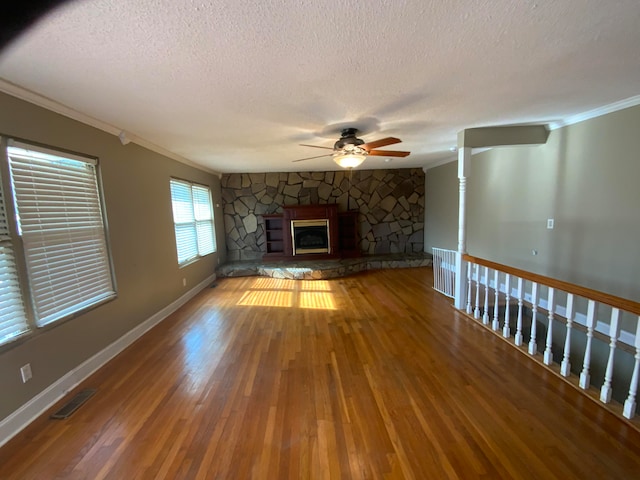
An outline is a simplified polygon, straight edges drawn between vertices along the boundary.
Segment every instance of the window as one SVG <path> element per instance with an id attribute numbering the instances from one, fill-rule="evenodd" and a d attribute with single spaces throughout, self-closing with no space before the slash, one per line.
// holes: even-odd
<path id="1" fill-rule="evenodd" d="M 213 213 L 210 191 L 208 187 L 195 184 L 186 181 L 171 179 L 170 185 L 177 250 L 178 263 L 182 265 L 198 258 L 216 251 L 215 235 Z"/>
<path id="2" fill-rule="evenodd" d="M 24 305 L 22 300 L 13 246 L 11 241 L 2 189 L 2 185 L 0 181 L 0 344 L 6 343 L 29 331 Z"/>
<path id="3" fill-rule="evenodd" d="M 112 275 L 97 177 L 97 160 L 59 152 L 18 142 L 11 142 L 6 149 L 11 192 L 11 197 L 6 195 L 2 206 L 7 206 L 3 213 L 11 210 L 8 205 L 11 201 L 15 214 L 16 234 L 13 239 L 21 244 L 22 259 L 27 281 L 29 298 L 7 307 L 19 311 L 20 303 L 28 301 L 32 308 L 34 325 L 40 327 L 70 316 L 116 296 Z M 16 298 L 20 291 L 16 269 L 16 250 L 12 248 L 11 237 L 6 215 L 0 218 L 0 239 L 3 254 L 0 258 L 0 281 L 3 297 L 0 307 L 4 312 L 4 292 L 9 292 L 9 298 Z M 0 315 L 0 344 L 29 329 L 29 321 L 25 319 L 6 326 Z"/>

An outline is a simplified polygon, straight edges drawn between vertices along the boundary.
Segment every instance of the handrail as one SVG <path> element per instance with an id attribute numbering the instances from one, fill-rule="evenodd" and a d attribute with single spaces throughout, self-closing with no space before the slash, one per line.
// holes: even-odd
<path id="1" fill-rule="evenodd" d="M 638 315 L 640 315 L 640 303 L 627 299 L 560 280 L 494 262 L 466 254 L 462 255 L 463 260 L 506 273 L 550 287 L 583 297 Z"/>

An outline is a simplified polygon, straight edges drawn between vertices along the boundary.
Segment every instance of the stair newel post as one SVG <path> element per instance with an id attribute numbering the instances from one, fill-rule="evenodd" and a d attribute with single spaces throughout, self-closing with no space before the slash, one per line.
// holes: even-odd
<path id="1" fill-rule="evenodd" d="M 521 346 L 523 342 L 522 329 L 523 303 L 523 279 L 518 277 L 517 288 L 517 302 L 518 308 L 516 328 L 516 332 L 514 338 L 514 342 L 516 346 Z"/>
<path id="2" fill-rule="evenodd" d="M 640 317 L 638 317 L 634 344 L 636 350 L 634 367 L 630 383 L 629 392 L 628 396 L 624 403 L 623 414 L 624 417 L 630 419 L 635 416 L 636 406 L 636 397 L 638 388 L 640 373 Z"/>
<path id="3" fill-rule="evenodd" d="M 592 343 L 594 334 L 595 320 L 596 303 L 593 299 L 588 301 L 587 320 L 587 340 L 584 357 L 583 366 L 580 376 L 579 386 L 583 389 L 589 388 L 590 384 L 590 366 Z"/>
<path id="4" fill-rule="evenodd" d="M 471 263 L 467 263 L 467 296 L 466 313 L 470 315 L 472 312 L 472 306 L 471 302 L 472 296 L 472 268 L 473 268 Z"/>
<path id="5" fill-rule="evenodd" d="M 458 163 L 459 197 L 458 228 L 458 246 L 456 254 L 456 266 L 454 304 L 455 308 L 462 310 L 464 307 L 464 301 L 467 296 L 465 289 L 467 285 L 464 275 L 465 271 L 465 263 L 462 257 L 466 252 L 466 186 L 468 170 L 472 151 L 471 147 L 463 147 L 463 140 L 459 134 Z M 467 308 L 467 313 L 470 313 L 470 304 Z"/>
<path id="6" fill-rule="evenodd" d="M 574 295 L 569 293 L 567 296 L 566 311 L 566 334 L 563 355 L 563 359 L 561 363 L 561 375 L 565 377 L 569 376 L 571 372 L 570 355 L 572 325 L 574 312 Z"/>
<path id="7" fill-rule="evenodd" d="M 484 326 L 489 324 L 489 287 L 490 283 L 489 278 L 489 268 L 485 266 L 484 270 L 485 276 L 484 274 L 485 279 L 484 294 L 484 309 L 482 317 Z"/>
<path id="8" fill-rule="evenodd" d="M 551 365 L 553 361 L 552 344 L 553 326 L 555 306 L 554 303 L 555 290 L 553 287 L 549 287 L 548 290 L 547 304 L 548 316 L 548 325 L 545 344 L 544 359 L 543 357 L 544 364 Z"/>
<path id="9" fill-rule="evenodd" d="M 510 279 L 510 274 L 506 273 L 505 276 L 505 311 L 503 329 L 503 338 L 510 338 L 510 325 L 509 321 L 510 299 L 511 290 Z"/>
<path id="10" fill-rule="evenodd" d="M 611 401 L 612 389 L 611 387 L 614 363 L 615 352 L 617 340 L 620 333 L 619 319 L 620 315 L 620 310 L 617 308 L 612 308 L 610 324 L 610 349 L 605 374 L 604 382 L 601 388 L 600 399 L 603 403 L 608 403 Z"/>
<path id="11" fill-rule="evenodd" d="M 500 288 L 499 279 L 499 271 L 495 269 L 494 276 L 494 290 L 495 294 L 494 301 L 494 308 L 492 326 L 493 331 L 499 331 L 499 292 Z"/>
<path id="12" fill-rule="evenodd" d="M 537 320 L 538 298 L 538 282 L 532 282 L 531 300 L 532 310 L 531 331 L 530 340 L 528 346 L 528 353 L 531 355 L 535 355 L 537 352 Z"/>
<path id="13" fill-rule="evenodd" d="M 475 294 L 474 319 L 480 319 L 480 279 L 481 281 L 480 272 L 481 268 L 479 264 L 475 264 L 475 283 L 476 287 Z"/>

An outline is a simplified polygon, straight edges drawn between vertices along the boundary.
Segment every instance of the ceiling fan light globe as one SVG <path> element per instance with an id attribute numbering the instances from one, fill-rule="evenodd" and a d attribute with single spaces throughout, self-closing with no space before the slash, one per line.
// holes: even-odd
<path id="1" fill-rule="evenodd" d="M 348 154 L 342 154 L 334 156 L 334 160 L 340 167 L 345 168 L 354 168 L 358 166 L 363 163 L 366 158 L 366 155 L 360 154 L 346 153 Z"/>

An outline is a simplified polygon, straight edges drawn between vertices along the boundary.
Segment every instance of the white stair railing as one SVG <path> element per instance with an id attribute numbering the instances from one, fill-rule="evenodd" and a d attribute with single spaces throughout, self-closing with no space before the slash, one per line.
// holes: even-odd
<path id="1" fill-rule="evenodd" d="M 621 415 L 630 419 L 636 415 L 636 399 L 640 378 L 640 303 L 632 301 L 467 255 L 462 256 L 467 265 L 467 284 L 466 313 L 497 333 L 502 325 L 502 335 L 527 352 L 535 360 L 550 366 L 554 361 L 554 350 L 559 373 L 565 377 L 572 375 L 570 356 L 582 355 L 581 369 L 572 373 L 579 377 L 578 385 L 585 390 L 590 388 L 596 360 L 600 362 L 596 371 L 604 373 L 599 394 L 600 401 L 608 405 L 614 396 L 614 383 L 618 383 L 618 399 Z M 604 342 L 608 354 L 605 358 L 594 356 L 594 342 Z M 633 372 L 629 378 L 630 364 L 616 370 L 620 350 L 625 350 L 627 363 L 633 364 Z M 513 334 L 510 316 L 512 307 L 517 309 Z M 554 330 L 561 333 L 563 326 L 565 335 L 554 344 Z M 537 337 L 537 328 L 545 328 L 547 332 Z M 576 337 L 576 330 L 580 330 L 584 335 Z M 511 303 L 511 298 L 517 299 L 517 304 Z M 538 355 L 538 341 L 542 353 Z M 620 393 L 625 394 L 627 398 L 620 398 Z M 540 309 L 545 313 L 538 316 Z"/>

